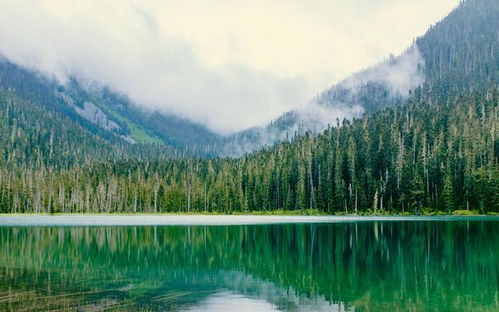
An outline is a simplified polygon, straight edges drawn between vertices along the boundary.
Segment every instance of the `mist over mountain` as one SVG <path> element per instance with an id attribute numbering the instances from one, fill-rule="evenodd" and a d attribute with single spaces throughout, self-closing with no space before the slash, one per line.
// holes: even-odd
<path id="1" fill-rule="evenodd" d="M 271 146 L 277 142 L 290 139 L 308 132 L 317 134 L 332 126 L 338 126 L 343 120 L 359 117 L 366 113 L 371 113 L 401 103 L 408 98 L 410 92 L 422 85 L 425 80 L 425 62 L 416 43 L 405 52 L 396 58 L 392 54 L 389 59 L 377 65 L 360 72 L 356 73 L 321 93 L 301 109 L 287 112 L 266 127 L 253 128 L 231 136 L 226 151 L 229 156 L 239 156 L 266 146 Z"/>
<path id="2" fill-rule="evenodd" d="M 159 110 L 143 108 L 126 96 L 96 82 L 89 82 L 76 77 L 67 77 L 64 82 L 34 70 L 15 64 L 4 57 L 0 59 L 0 87 L 14 93 L 21 98 L 66 116 L 92 133 L 112 143 L 119 141 L 128 144 L 159 144 L 178 150 L 181 154 L 206 157 L 219 156 L 237 157 L 286 140 L 290 140 L 307 132 L 318 134 L 328 128 L 341 125 L 344 119 L 349 120 L 402 104 L 419 88 L 439 88 L 448 91 L 459 88 L 474 88 L 497 82 L 498 27 L 496 19 L 497 9 L 493 1 L 481 0 L 470 0 L 462 3 L 442 21 L 431 27 L 425 35 L 417 38 L 407 50 L 398 56 L 389 55 L 385 61 L 349 76 L 322 92 L 297 109 L 289 111 L 265 126 L 252 128 L 229 135 L 218 134 L 203 125 L 179 116 Z M 484 47 L 477 52 L 476 46 Z"/>
<path id="3" fill-rule="evenodd" d="M 381 108 L 390 106 L 407 98 L 409 91 L 419 86 L 424 80 L 424 62 L 416 46 L 412 46 L 403 54 L 398 57 L 393 57 L 376 66 L 350 76 L 338 84 L 323 92 L 301 109 L 288 112 L 266 127 L 257 127 L 227 136 L 220 135 L 199 124 L 174 115 L 143 108 L 133 103 L 128 97 L 117 93 L 102 85 L 82 82 L 76 78 L 70 78 L 64 83 L 35 71 L 14 64 L 5 58 L 0 60 L 0 86 L 6 90 L 11 90 L 26 100 L 41 104 L 48 109 L 61 112 L 92 132 L 112 141 L 119 138 L 131 144 L 142 143 L 164 144 L 183 151 L 187 154 L 205 156 L 239 156 L 296 136 L 309 131 L 319 133 L 330 126 L 335 125 L 344 119 L 359 117 L 366 112 L 371 113 Z"/>
<path id="4" fill-rule="evenodd" d="M 348 77 L 339 83 L 322 92 L 306 106 L 298 110 L 287 112 L 265 127 L 257 127 L 234 135 L 228 139 L 229 143 L 225 153 L 231 156 L 238 156 L 309 132 L 317 134 L 330 127 L 340 125 L 343 120 L 356 118 L 398 105 L 404 104 L 408 97 L 419 88 L 436 89 L 449 93 L 455 90 L 469 89 L 490 86 L 499 82 L 499 35 L 498 4 L 489 0 L 469 0 L 462 3 L 444 19 L 429 29 L 426 34 L 420 37 L 402 54 L 396 57 L 392 55 L 384 62 Z"/>
<path id="5" fill-rule="evenodd" d="M 2 212 L 233 212 L 281 210 L 308 210 L 325 214 L 374 213 L 448 213 L 463 209 L 483 214 L 499 211 L 499 2 L 491 0 L 468 0 L 418 38 L 402 53 L 350 76 L 320 93 L 301 108 L 287 112 L 266 127 L 254 128 L 228 136 L 220 135 L 195 122 L 159 111 L 145 110 L 129 98 L 108 87 L 85 82 L 72 77 L 63 83 L 3 59 L 0 63 L 0 208 Z"/>
<path id="6" fill-rule="evenodd" d="M 14 93 L 24 100 L 40 105 L 45 109 L 51 112 L 56 112 L 66 116 L 89 131 L 111 142 L 124 141 L 130 144 L 158 144 L 165 145 L 192 155 L 207 155 L 212 153 L 205 149 L 218 141 L 220 136 L 201 125 L 177 116 L 143 108 L 134 104 L 124 95 L 119 94 L 102 85 L 94 84 L 83 84 L 75 78 L 68 79 L 64 84 L 39 72 L 27 69 L 15 64 L 4 58 L 0 58 L 0 87 Z"/>
<path id="7" fill-rule="evenodd" d="M 335 0 L 308 2 L 279 0 L 271 3 L 262 0 L 236 4 L 228 0 L 210 1 L 188 0 L 180 2 L 171 0 L 161 1 L 109 0 L 104 7 L 100 0 L 45 0 L 29 3 L 12 0 L 0 1 L 0 52 L 13 63 L 28 69 L 38 71 L 62 83 L 75 79 L 82 85 L 100 84 L 120 94 L 124 94 L 137 106 L 187 119 L 222 134 L 229 134 L 257 125 L 263 125 L 286 111 L 300 107 L 333 82 L 381 60 L 391 52 L 399 54 L 409 45 L 414 35 L 423 33 L 428 25 L 437 21 L 454 7 L 459 0 L 382 1 L 362 0 L 349 1 Z"/>
<path id="8" fill-rule="evenodd" d="M 146 0 L 0 0 L 0 310 L 12 311 L 228 311 L 499 311 L 499 4 L 499 0 L 275 0 Z M 435 20 L 455 4 L 456 8 L 439 22 L 423 30 L 420 24 Z"/>

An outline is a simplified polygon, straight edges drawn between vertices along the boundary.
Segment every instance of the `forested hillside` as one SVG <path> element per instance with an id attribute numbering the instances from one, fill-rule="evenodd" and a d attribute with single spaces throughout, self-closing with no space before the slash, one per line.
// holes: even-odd
<path id="1" fill-rule="evenodd" d="M 45 168 L 52 170 L 68 169 L 78 165 L 82 166 L 92 163 L 130 158 L 136 159 L 151 158 L 158 159 L 180 155 L 174 150 L 162 145 L 132 145 L 120 140 L 114 140 L 110 142 L 91 132 L 60 113 L 44 109 L 38 105 L 23 100 L 10 92 L 0 90 L 0 166 L 13 169 L 26 170 Z"/>
<path id="2" fill-rule="evenodd" d="M 317 134 L 336 122 L 336 118 L 358 118 L 364 113 L 370 114 L 386 108 L 404 104 L 412 91 L 419 86 L 425 84 L 443 96 L 456 89 L 482 87 L 490 87 L 499 82 L 499 2 L 491 0 L 470 0 L 463 2 L 445 19 L 433 26 L 401 55 L 391 56 L 381 63 L 354 74 L 318 94 L 306 108 L 285 113 L 266 126 L 252 128 L 227 136 L 219 135 L 201 125 L 168 113 L 143 109 L 128 98 L 104 86 L 89 86 L 75 77 L 71 77 L 64 83 L 25 68 L 0 57 L 0 87 L 13 93 L 22 99 L 41 106 L 48 111 L 57 113 L 72 120 L 87 130 L 112 143 L 163 144 L 193 156 L 208 157 L 240 156 L 311 131 Z"/>
<path id="3" fill-rule="evenodd" d="M 416 88 L 425 84 L 436 93 L 442 96 L 448 96 L 452 91 L 482 87 L 490 87 L 499 83 L 499 0 L 470 0 L 461 2 L 458 7 L 444 19 L 429 29 L 426 34 L 416 39 L 413 45 L 399 56 L 391 56 L 383 62 L 347 77 L 342 81 L 321 92 L 308 108 L 301 111 L 294 111 L 283 114 L 275 121 L 266 126 L 247 130 L 228 138 L 229 144 L 226 154 L 239 154 L 294 137 L 295 133 L 302 134 L 308 131 L 320 133 L 336 120 L 325 120 L 325 115 L 354 118 L 361 115 L 360 108 L 366 113 L 370 114 L 386 108 L 404 104 L 411 92 Z"/>
<path id="4" fill-rule="evenodd" d="M 50 113 L 54 113 L 60 118 L 67 118 L 80 127 L 111 143 L 121 145 L 126 143 L 130 144 L 162 144 L 171 149 L 181 150 L 192 155 L 210 156 L 214 154 L 214 145 L 219 141 L 220 137 L 203 126 L 174 115 L 156 111 L 142 109 L 125 96 L 117 93 L 104 86 L 98 85 L 87 86 L 74 77 L 69 77 L 67 81 L 63 83 L 39 73 L 15 64 L 0 56 L 0 88 L 8 91 L 19 98 L 29 102 Z"/>
<path id="5" fill-rule="evenodd" d="M 499 0 L 470 0 L 461 2 L 458 8 L 453 11 L 446 18 L 429 29 L 427 33 L 416 41 L 426 63 L 425 71 L 427 83 L 431 86 L 438 89 L 438 93 L 447 94 L 452 91 L 487 86 L 499 83 Z"/>
<path id="6" fill-rule="evenodd" d="M 49 169 L 25 170 L 1 169 L 0 203 L 4 212 L 150 212 L 199 211 L 220 212 L 313 209 L 326 213 L 345 213 L 408 212 L 419 213 L 425 210 L 448 212 L 458 209 L 470 209 L 485 213 L 499 210 L 499 140 L 496 129 L 499 129 L 499 90 L 495 89 L 452 95 L 445 99 L 418 90 L 408 105 L 386 110 L 368 118 L 345 122 L 317 137 L 309 135 L 250 156 L 234 160 L 202 160 L 194 159 L 155 161 L 141 160 L 115 161 L 54 171 Z"/>
<path id="7" fill-rule="evenodd" d="M 226 143 L 211 134 L 189 137 L 197 128 L 165 121 L 166 116 L 137 114 L 127 108 L 126 100 L 104 90 L 99 96 L 82 99 L 74 89 L 65 89 L 59 100 L 52 103 L 54 88 L 37 80 L 23 84 L 22 75 L 0 80 L 7 90 L 0 90 L 0 212 L 237 212 L 283 210 L 310 210 L 323 213 L 420 213 L 427 211 L 447 213 L 463 209 L 484 213 L 499 212 L 499 2 L 491 0 L 470 0 L 460 4 L 456 10 L 416 41 L 418 49 L 408 53 L 405 59 L 391 60 L 370 72 L 371 76 L 381 70 L 407 68 L 400 63 L 416 64 L 415 76 L 423 69 L 426 77 L 421 87 L 408 90 L 407 97 L 390 97 L 374 84 L 363 93 L 365 103 L 373 100 L 369 113 L 350 120 L 329 120 L 330 126 L 320 135 L 310 132 L 297 137 L 292 133 L 287 134 L 291 140 L 239 158 L 229 159 L 184 158 L 187 153 L 205 157 L 214 151 L 227 152 L 222 146 Z M 105 123 L 93 122 L 67 104 L 68 95 L 83 112 L 91 108 L 95 116 L 102 116 L 98 109 L 85 103 L 90 99 L 109 117 Z M 271 125 L 277 129 L 292 129 L 297 114 L 288 113 L 286 118 Z M 243 134 L 252 141 L 257 140 L 262 146 L 265 133 L 257 132 Z M 175 128 L 181 133 L 168 144 L 170 130 Z M 130 144 L 127 136 L 136 139 L 142 135 L 142 144 Z M 184 143 L 184 137 L 191 141 L 179 150 L 169 147 Z M 8 87 L 8 81 L 18 81 L 18 88 Z M 411 60 L 424 58 L 424 65 Z M 56 104 L 56 109 L 45 109 Z M 150 144 L 159 140 L 163 144 Z"/>

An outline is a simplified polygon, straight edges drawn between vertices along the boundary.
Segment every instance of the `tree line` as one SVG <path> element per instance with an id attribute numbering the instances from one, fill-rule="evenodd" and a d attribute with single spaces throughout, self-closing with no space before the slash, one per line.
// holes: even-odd
<path id="1" fill-rule="evenodd" d="M 460 93 L 441 97 L 423 89 L 416 90 L 406 105 L 393 108 L 360 119 L 339 121 L 319 136 L 306 135 L 250 155 L 236 159 L 208 159 L 188 158 L 172 159 L 157 157 L 112 157 L 112 151 L 102 152 L 98 144 L 88 150 L 110 156 L 96 162 L 96 157 L 88 156 L 89 161 L 75 162 L 59 167 L 50 164 L 58 157 L 48 157 L 48 162 L 43 162 L 29 152 L 39 152 L 39 146 L 29 150 L 15 162 L 5 148 L 3 162 L 10 165 L 0 168 L 0 210 L 4 212 L 215 212 L 224 213 L 279 210 L 288 211 L 311 209 L 325 214 L 380 213 L 421 213 L 426 210 L 447 213 L 459 209 L 475 210 L 481 213 L 499 211 L 499 110 L 498 106 L 499 94 L 497 86 L 486 90 Z M 51 148 L 49 143 L 44 153 L 50 155 Z M 36 130 L 36 135 L 43 135 L 43 131 Z M 67 142 L 73 142 L 74 138 L 67 137 Z M 30 161 L 39 164 L 29 166 Z"/>

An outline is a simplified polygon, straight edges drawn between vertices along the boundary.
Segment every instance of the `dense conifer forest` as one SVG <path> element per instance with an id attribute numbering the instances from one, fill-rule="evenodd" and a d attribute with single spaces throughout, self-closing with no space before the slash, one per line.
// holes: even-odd
<path id="1" fill-rule="evenodd" d="M 335 120 L 323 134 L 297 136 L 293 140 L 235 159 L 185 157 L 184 153 L 162 145 L 133 145 L 103 138 L 54 111 L 48 111 L 34 101 L 23 100 L 10 90 L 0 90 L 0 212 L 9 213 L 44 212 L 54 213 L 97 212 L 213 212 L 224 213 L 266 211 L 310 211 L 327 214 L 396 213 L 451 213 L 456 210 L 469 210 L 484 214 L 499 211 L 499 6 L 496 1 L 470 0 L 463 3 L 443 21 L 434 26 L 416 42 L 426 62 L 426 84 L 411 92 L 407 101 L 350 121 Z"/>
<path id="2" fill-rule="evenodd" d="M 0 201 L 3 212 L 232 212 L 311 209 L 326 213 L 360 213 L 403 212 L 420 213 L 424 210 L 448 212 L 458 209 L 476 210 L 483 213 L 499 210 L 499 143 L 497 132 L 499 125 L 499 92 L 497 88 L 438 98 L 418 89 L 407 104 L 350 122 L 346 120 L 317 137 L 308 135 L 263 151 L 237 159 L 167 159 L 124 157 L 110 157 L 101 162 L 84 161 L 95 153 L 106 155 L 119 152 L 104 144 L 89 140 L 88 155 L 78 151 L 83 145 L 71 146 L 75 139 L 51 144 L 51 130 L 25 134 L 22 128 L 11 127 L 3 145 L 3 165 L 0 174 Z M 45 141 L 47 149 L 29 149 L 29 142 Z M 68 152 L 50 157 L 58 147 Z"/>

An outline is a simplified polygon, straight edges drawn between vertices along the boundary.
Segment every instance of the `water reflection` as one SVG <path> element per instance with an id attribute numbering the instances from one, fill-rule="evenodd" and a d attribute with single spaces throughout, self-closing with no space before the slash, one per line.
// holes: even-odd
<path id="1" fill-rule="evenodd" d="M 228 292 L 214 294 L 214 295 L 201 302 L 197 305 L 189 308 L 184 311 L 195 312 L 200 312 L 204 311 L 209 312 L 232 311 L 244 312 L 263 311 L 278 311 L 276 307 L 263 300 L 248 298 L 244 296 Z"/>
<path id="2" fill-rule="evenodd" d="M 224 311 L 222 307 L 237 307 L 240 312 L 246 307 L 253 311 L 275 311 L 430 310 L 472 310 L 499 311 L 499 227 L 497 222 L 390 222 L 304 225 L 208 226 L 138 227 L 36 228 L 0 228 L 0 310 L 20 310 L 35 306 L 40 309 L 87 309 L 194 311 Z"/>

